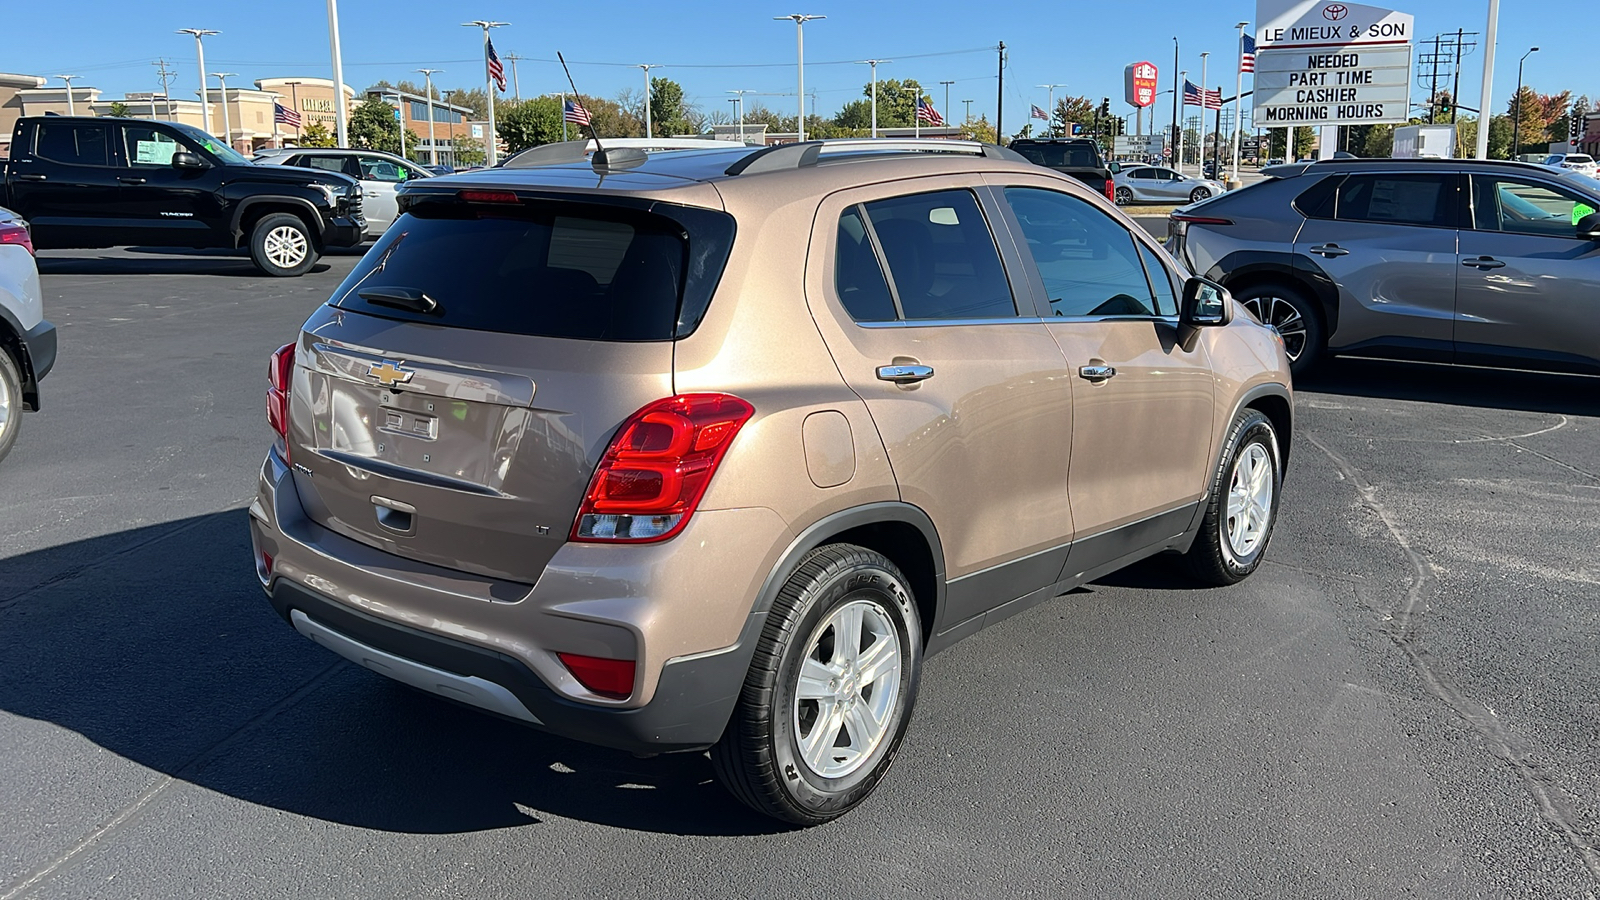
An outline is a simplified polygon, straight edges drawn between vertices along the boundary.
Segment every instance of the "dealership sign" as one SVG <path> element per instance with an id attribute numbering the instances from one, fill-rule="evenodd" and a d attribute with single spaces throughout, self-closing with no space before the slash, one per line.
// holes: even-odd
<path id="1" fill-rule="evenodd" d="M 1414 16 L 1394 10 L 1354 3 L 1332 2 L 1328 0 L 1257 0 L 1258 52 L 1291 48 L 1336 47 L 1364 44 L 1410 44 L 1414 33 Z"/>
<path id="2" fill-rule="evenodd" d="M 1128 104 L 1140 108 L 1147 108 L 1154 105 L 1157 93 L 1158 77 L 1158 70 L 1155 65 L 1147 61 L 1129 64 L 1125 69 L 1125 99 Z"/>
<path id="3" fill-rule="evenodd" d="M 1254 125 L 1259 128 L 1338 125 L 1398 124 L 1408 122 L 1414 17 L 1384 8 L 1322 0 L 1259 0 L 1257 12 L 1260 23 L 1252 103 Z"/>
<path id="4" fill-rule="evenodd" d="M 1141 158 L 1161 155 L 1165 148 L 1165 137 L 1161 135 L 1119 135 L 1114 138 L 1114 153 L 1121 158 Z"/>

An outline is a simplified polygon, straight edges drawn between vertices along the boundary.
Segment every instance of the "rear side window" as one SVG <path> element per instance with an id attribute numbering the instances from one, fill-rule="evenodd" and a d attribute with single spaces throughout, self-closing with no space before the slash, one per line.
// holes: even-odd
<path id="1" fill-rule="evenodd" d="M 105 125 L 76 123 L 56 123 L 44 121 L 37 125 L 38 133 L 35 153 L 39 156 L 56 162 L 83 165 L 106 166 L 110 164 L 109 128 Z"/>
<path id="2" fill-rule="evenodd" d="M 837 292 L 847 312 L 858 322 L 894 321 L 897 317 L 896 308 L 866 229 L 865 220 L 858 208 L 852 208 L 841 215 L 836 243 L 835 284 Z"/>
<path id="3" fill-rule="evenodd" d="M 1301 214 L 1309 218 L 1320 219 L 1333 219 L 1335 215 L 1335 201 L 1338 187 L 1343 180 L 1340 175 L 1321 179 L 1294 200 L 1293 205 Z"/>
<path id="4" fill-rule="evenodd" d="M 1017 316 L 1015 302 L 990 229 L 972 192 L 956 190 L 913 195 L 866 203 L 863 208 L 887 264 L 889 286 L 903 319 L 912 320 L 1004 318 Z"/>
<path id="5" fill-rule="evenodd" d="M 1351 174 L 1340 186 L 1337 192 L 1335 217 L 1342 221 L 1358 221 L 1390 224 L 1456 227 L 1459 203 L 1455 176 L 1441 173 L 1421 173 L 1417 174 Z"/>
<path id="6" fill-rule="evenodd" d="M 680 304 L 690 263 L 689 242 L 683 226 L 666 218 L 625 209 L 565 203 L 479 204 L 439 202 L 422 204 L 403 215 L 341 285 L 333 305 L 376 315 L 484 331 L 600 341 L 661 341 L 678 337 Z M 696 259 L 694 269 L 715 283 L 727 254 L 725 245 L 718 259 Z M 418 310 L 414 299 L 424 296 L 436 306 L 430 313 Z M 698 293 L 709 298 L 709 286 Z"/>
<path id="7" fill-rule="evenodd" d="M 302 156 L 297 164 L 303 167 L 333 172 L 343 174 L 348 174 L 348 166 L 345 158 L 334 156 Z"/>

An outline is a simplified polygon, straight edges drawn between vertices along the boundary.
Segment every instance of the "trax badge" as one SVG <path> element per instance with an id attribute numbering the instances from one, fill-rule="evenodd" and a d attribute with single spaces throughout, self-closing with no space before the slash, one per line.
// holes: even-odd
<path id="1" fill-rule="evenodd" d="M 401 368 L 392 362 L 385 360 L 381 363 L 372 365 L 367 372 L 368 376 L 375 379 L 385 386 L 390 386 L 407 383 L 414 377 L 415 371 Z"/>

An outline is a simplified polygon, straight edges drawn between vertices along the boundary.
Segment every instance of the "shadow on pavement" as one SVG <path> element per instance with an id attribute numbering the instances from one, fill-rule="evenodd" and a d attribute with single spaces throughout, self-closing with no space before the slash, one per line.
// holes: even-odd
<path id="1" fill-rule="evenodd" d="M 128 247 L 102 254 L 94 250 L 52 252 L 38 257 L 37 264 L 41 275 L 206 275 L 266 278 L 253 264 L 245 252 L 239 250 Z M 310 273 L 325 272 L 330 266 L 319 262 L 311 268 Z"/>
<path id="2" fill-rule="evenodd" d="M 747 810 L 717 785 L 703 753 L 643 758 L 556 738 L 412 691 L 345 662 L 302 638 L 272 612 L 253 577 L 245 511 L 237 510 L 117 533 L 0 561 L 0 672 L 0 710 L 66 728 L 133 762 L 240 800 L 331 822 L 405 833 L 452 833 L 528 825 L 549 814 L 627 828 L 678 834 L 743 835 L 781 831 L 783 826 Z"/>
<path id="3" fill-rule="evenodd" d="M 1309 377 L 1296 380 L 1296 391 L 1424 402 L 1472 407 L 1600 417 L 1600 378 L 1345 358 L 1329 361 Z"/>

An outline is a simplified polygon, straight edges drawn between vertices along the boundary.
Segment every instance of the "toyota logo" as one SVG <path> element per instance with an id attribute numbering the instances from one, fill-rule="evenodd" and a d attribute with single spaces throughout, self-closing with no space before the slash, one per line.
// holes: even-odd
<path id="1" fill-rule="evenodd" d="M 1337 21 L 1347 17 L 1349 10 L 1344 4 L 1331 4 L 1323 8 L 1322 14 L 1325 18 L 1333 21 Z"/>

